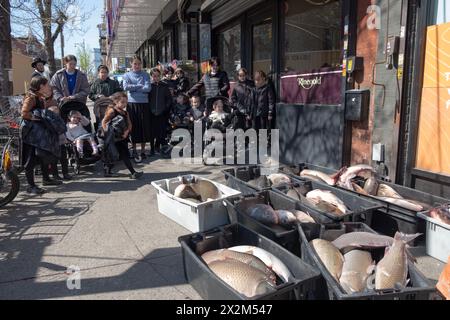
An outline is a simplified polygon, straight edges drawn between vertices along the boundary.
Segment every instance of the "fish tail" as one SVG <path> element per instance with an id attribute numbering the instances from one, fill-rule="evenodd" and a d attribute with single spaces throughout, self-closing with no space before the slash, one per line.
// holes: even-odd
<path id="1" fill-rule="evenodd" d="M 395 235 L 394 239 L 397 240 L 403 241 L 404 243 L 408 243 L 414 240 L 423 234 L 419 233 L 415 234 L 406 234 L 399 232 L 398 231 Z"/>

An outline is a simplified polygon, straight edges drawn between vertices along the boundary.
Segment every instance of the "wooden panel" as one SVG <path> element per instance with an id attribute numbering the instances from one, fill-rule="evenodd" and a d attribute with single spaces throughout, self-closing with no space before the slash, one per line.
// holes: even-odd
<path id="1" fill-rule="evenodd" d="M 424 87 L 422 93 L 422 98 L 420 111 L 419 130 L 417 149 L 416 167 L 420 169 L 438 173 L 450 174 L 450 131 L 449 127 L 450 121 L 450 23 L 441 25 L 428 27 L 427 34 L 426 52 L 424 74 Z"/>

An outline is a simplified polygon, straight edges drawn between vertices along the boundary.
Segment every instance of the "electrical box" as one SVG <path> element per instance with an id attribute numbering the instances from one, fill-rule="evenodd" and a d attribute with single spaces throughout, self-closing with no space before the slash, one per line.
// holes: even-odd
<path id="1" fill-rule="evenodd" d="M 345 107 L 345 120 L 350 121 L 365 121 L 368 117 L 370 105 L 370 90 L 365 89 L 363 90 L 350 90 L 346 92 Z"/>

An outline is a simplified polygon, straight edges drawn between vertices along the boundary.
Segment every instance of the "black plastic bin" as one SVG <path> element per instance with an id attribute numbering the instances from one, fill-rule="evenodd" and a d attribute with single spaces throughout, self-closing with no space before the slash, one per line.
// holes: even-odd
<path id="1" fill-rule="evenodd" d="M 318 268 L 323 277 L 318 286 L 318 295 L 321 299 L 340 300 L 429 300 L 435 295 L 436 289 L 417 268 L 412 262 L 409 262 L 408 278 L 411 280 L 407 287 L 401 291 L 388 290 L 381 292 L 360 293 L 354 294 L 348 294 L 332 276 L 326 268 L 317 254 L 310 244 L 310 241 L 319 238 L 329 241 L 333 241 L 343 234 L 351 232 L 364 232 L 377 233 L 365 224 L 359 223 L 344 223 L 333 226 L 331 225 L 321 227 L 320 233 L 305 232 L 308 226 L 299 226 L 299 231 L 301 244 L 302 258 L 304 261 Z M 372 255 L 376 262 L 380 261 L 384 255 L 384 248 L 371 251 Z"/>
<path id="2" fill-rule="evenodd" d="M 358 196 L 351 192 L 340 189 L 313 181 L 308 181 L 292 178 L 293 183 L 292 187 L 300 187 L 310 191 L 318 189 L 326 191 L 330 191 L 341 200 L 342 200 L 350 211 L 349 213 L 343 216 L 338 216 L 325 212 L 320 212 L 334 222 L 339 222 L 343 221 L 348 222 L 363 222 L 370 226 L 372 222 L 372 216 L 376 210 L 382 208 L 382 205 L 364 198 Z M 291 189 L 287 186 L 277 187 L 272 189 L 278 192 L 280 192 L 287 196 L 287 192 Z M 292 199 L 295 201 L 299 201 L 307 207 L 312 207 L 306 202 L 302 202 L 302 200 L 298 200 Z"/>
<path id="3" fill-rule="evenodd" d="M 344 188 L 336 187 L 337 188 L 354 194 L 371 201 L 381 206 L 377 213 L 373 215 L 371 226 L 374 230 L 383 234 L 393 237 L 397 231 L 409 234 L 420 233 L 425 233 L 426 229 L 425 221 L 417 216 L 417 211 L 410 210 L 394 204 L 384 201 L 372 196 L 363 195 L 356 192 Z M 403 186 L 379 180 L 378 182 L 388 185 L 397 191 L 402 197 L 420 202 L 432 207 L 449 202 L 449 200 L 441 197 L 436 196 Z M 299 174 L 304 169 L 316 170 L 331 175 L 337 172 L 337 170 L 304 163 L 294 166 L 286 166 L 282 167 L 281 171 L 287 167 L 293 168 L 294 171 Z M 416 239 L 413 243 L 417 245 L 425 240 L 425 235 Z M 308 180 L 298 176 L 298 179 L 307 181 Z M 324 182 L 314 182 L 316 183 L 326 185 Z M 295 177 L 293 174 L 289 176 Z"/>
<path id="4" fill-rule="evenodd" d="M 212 300 L 300 300 L 315 299 L 316 285 L 320 278 L 320 273 L 297 257 L 270 240 L 243 226 L 238 224 L 225 226 L 209 231 L 181 237 L 179 239 L 182 249 L 185 276 L 187 280 L 199 294 L 203 299 Z M 227 248 L 242 245 L 246 245 L 258 247 L 269 252 L 281 260 L 291 272 L 294 278 L 278 287 L 276 292 L 261 296 L 255 297 L 250 299 L 240 294 L 232 288 L 212 272 L 201 258 L 202 254 L 208 251 Z"/>
<path id="5" fill-rule="evenodd" d="M 253 195 L 231 197 L 225 200 L 225 204 L 231 223 L 239 223 L 264 236 L 272 240 L 294 254 L 299 254 L 300 252 L 298 229 L 294 224 L 291 228 L 280 226 L 269 226 L 264 224 L 244 213 L 249 206 L 259 204 L 266 204 L 270 205 L 276 210 L 296 210 L 303 211 L 309 214 L 318 223 L 313 228 L 319 228 L 321 223 L 333 223 L 333 221 L 314 209 L 311 209 L 278 192 L 271 190 L 259 192 Z"/>
<path id="6" fill-rule="evenodd" d="M 227 169 L 222 171 L 225 177 L 227 186 L 234 189 L 240 191 L 244 195 L 254 194 L 256 192 L 263 191 L 271 189 L 271 187 L 260 188 L 247 183 L 251 180 L 258 179 L 261 175 L 261 167 L 256 165 L 250 166 L 244 166 Z"/>

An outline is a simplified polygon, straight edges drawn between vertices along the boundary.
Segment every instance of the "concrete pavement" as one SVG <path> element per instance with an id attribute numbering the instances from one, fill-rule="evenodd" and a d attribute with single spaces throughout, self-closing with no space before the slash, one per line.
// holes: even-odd
<path id="1" fill-rule="evenodd" d="M 53 188 L 47 188 L 50 192 L 41 197 L 28 197 L 23 191 L 12 204 L 0 210 L 0 299 L 158 299 L 181 300 L 200 299 L 199 295 L 185 282 L 178 236 L 191 233 L 158 213 L 155 189 L 150 185 L 151 181 L 193 173 L 203 175 L 223 183 L 223 178 L 219 167 L 206 167 L 202 165 L 174 165 L 170 160 L 152 159 L 138 167 L 146 173 L 141 181 L 131 181 L 122 169 L 120 177 L 105 179 L 101 174 L 101 168 L 83 168 L 82 175 L 72 182 Z M 429 257 L 419 257 L 419 266 L 435 281 L 444 265 Z M 72 266 L 80 268 L 81 289 L 69 290 L 67 284 L 69 277 L 67 270 Z"/>

